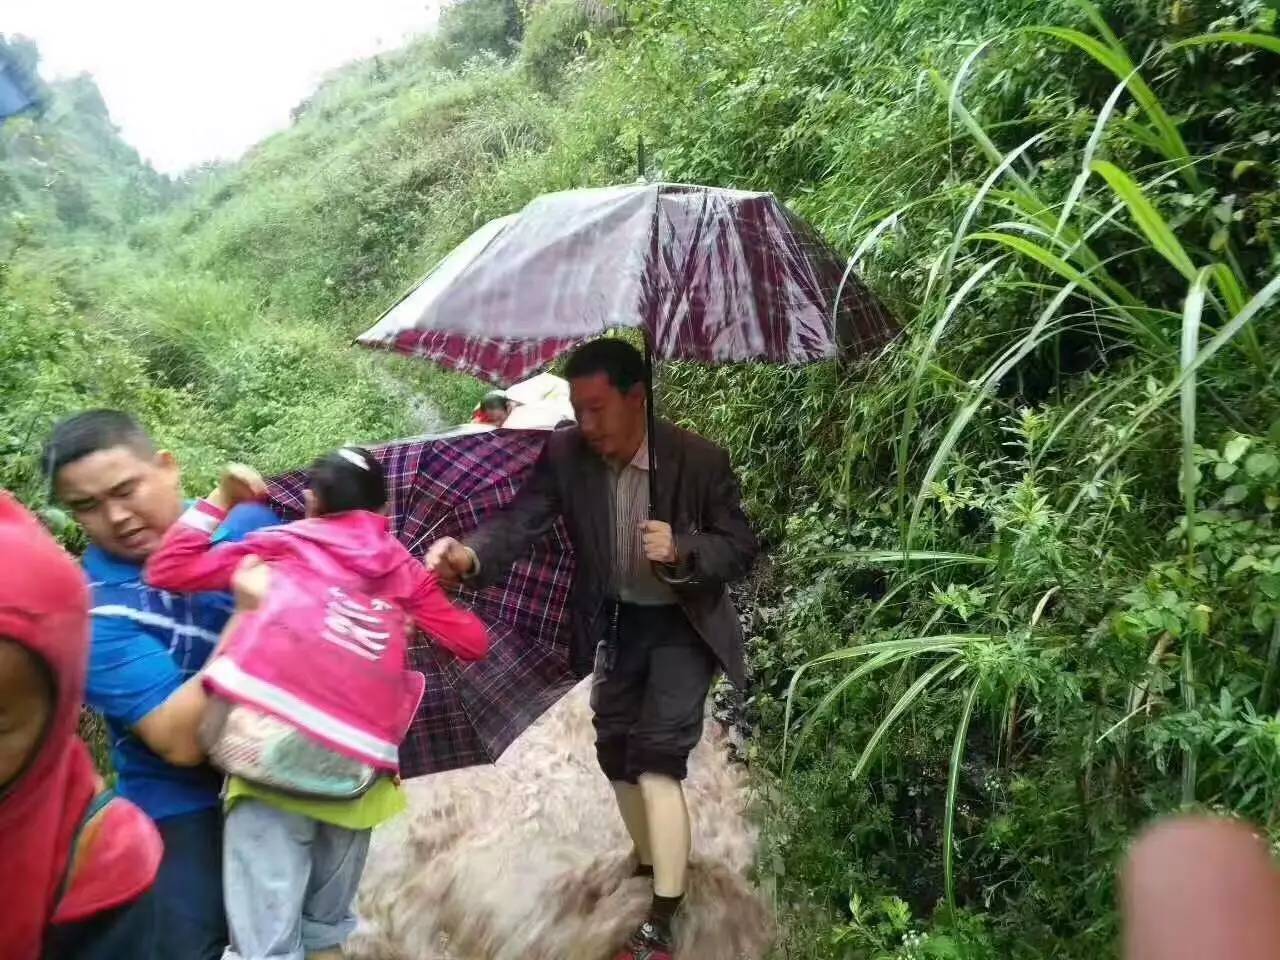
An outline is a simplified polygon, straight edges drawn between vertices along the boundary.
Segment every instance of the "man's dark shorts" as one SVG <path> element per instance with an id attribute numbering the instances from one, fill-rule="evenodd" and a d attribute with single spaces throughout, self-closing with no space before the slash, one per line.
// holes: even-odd
<path id="1" fill-rule="evenodd" d="M 623 604 L 619 612 L 617 648 L 611 670 L 598 662 L 591 695 L 597 739 L 597 756 L 602 769 L 610 781 L 635 782 L 641 773 L 663 774 L 682 781 L 687 775 L 687 758 L 700 739 L 707 695 L 717 667 L 717 660 L 678 607 L 646 607 Z"/>
<path id="2" fill-rule="evenodd" d="M 156 822 L 166 849 L 153 890 L 157 902 L 159 930 L 158 940 L 164 957 L 176 960 L 219 960 L 228 941 L 222 887 L 222 815 L 218 808 L 162 819 Z"/>

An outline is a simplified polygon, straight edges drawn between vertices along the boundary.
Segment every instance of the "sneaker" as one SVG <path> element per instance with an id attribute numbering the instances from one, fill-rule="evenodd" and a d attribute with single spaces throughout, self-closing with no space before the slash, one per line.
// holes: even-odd
<path id="1" fill-rule="evenodd" d="M 666 935 L 651 921 L 646 921 L 633 934 L 624 949 L 616 956 L 615 960 L 673 960 L 672 945 L 670 938 Z"/>

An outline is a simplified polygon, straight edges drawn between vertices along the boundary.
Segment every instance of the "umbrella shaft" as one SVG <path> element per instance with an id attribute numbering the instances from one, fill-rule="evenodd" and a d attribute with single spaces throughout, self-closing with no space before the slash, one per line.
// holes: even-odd
<path id="1" fill-rule="evenodd" d="M 652 343 L 650 333 L 644 330 L 644 360 L 646 399 L 648 474 L 648 518 L 658 519 L 656 511 L 656 475 L 657 469 L 656 446 L 656 417 L 654 397 L 654 376 Z"/>

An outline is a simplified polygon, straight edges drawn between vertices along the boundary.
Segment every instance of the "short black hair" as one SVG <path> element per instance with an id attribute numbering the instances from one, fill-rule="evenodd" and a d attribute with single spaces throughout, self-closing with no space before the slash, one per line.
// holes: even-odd
<path id="1" fill-rule="evenodd" d="M 384 469 L 368 450 L 359 447 L 347 446 L 322 456 L 313 463 L 309 471 L 309 488 L 317 499 L 316 512 L 321 515 L 355 510 L 380 511 L 388 500 Z"/>
<path id="2" fill-rule="evenodd" d="M 606 375 L 611 385 L 621 392 L 626 393 L 645 379 L 645 367 L 643 355 L 633 346 L 624 340 L 616 338 L 603 338 L 585 344 L 577 348 L 569 357 L 564 368 L 564 377 L 568 380 L 591 376 L 602 373 Z"/>
<path id="3" fill-rule="evenodd" d="M 149 458 L 155 454 L 155 444 L 146 430 L 136 418 L 124 412 L 108 409 L 94 409 L 72 415 L 56 424 L 45 444 L 41 460 L 43 474 L 48 482 L 53 483 L 61 469 L 85 457 L 97 452 L 123 446 L 133 451 L 139 456 Z"/>

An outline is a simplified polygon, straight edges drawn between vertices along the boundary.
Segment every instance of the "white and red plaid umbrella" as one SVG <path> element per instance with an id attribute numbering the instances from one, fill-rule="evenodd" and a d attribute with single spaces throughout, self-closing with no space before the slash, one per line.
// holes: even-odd
<path id="1" fill-rule="evenodd" d="M 356 342 L 418 356 L 503 386 L 533 374 L 576 345 L 619 327 L 641 330 L 646 345 L 646 387 L 651 399 L 653 358 L 718 363 L 752 362 L 797 363 L 864 356 L 889 341 L 896 329 L 890 315 L 819 235 L 769 193 L 661 183 L 565 191 L 538 197 L 520 212 L 486 224 L 451 253 Z M 658 466 L 651 444 L 649 480 L 651 517 Z M 651 433 L 654 403 L 648 403 Z"/>
<path id="2" fill-rule="evenodd" d="M 438 264 L 434 270 L 356 341 L 425 358 L 503 386 L 535 373 L 572 346 L 616 328 L 641 329 L 656 358 L 718 363 L 744 362 L 799 363 L 860 355 L 880 346 L 894 333 L 894 323 L 874 295 L 846 268 L 845 261 L 771 194 L 663 183 L 565 191 L 538 197 L 520 212 L 486 224 Z"/>

